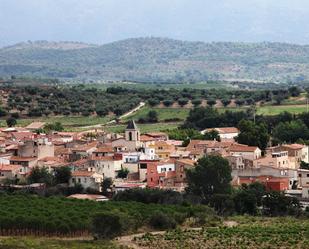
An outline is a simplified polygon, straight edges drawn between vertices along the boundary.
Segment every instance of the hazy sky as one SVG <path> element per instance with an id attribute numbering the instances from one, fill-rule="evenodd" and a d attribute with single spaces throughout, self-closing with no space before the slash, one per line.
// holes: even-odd
<path id="1" fill-rule="evenodd" d="M 276 41 L 309 44 L 309 0 L 0 0 L 0 45 L 6 45 L 22 41 L 33 40 L 46 40 L 57 41 L 61 40 L 80 41 L 91 43 L 105 43 L 122 39 L 136 37 L 155 36 L 197 41 Z"/>

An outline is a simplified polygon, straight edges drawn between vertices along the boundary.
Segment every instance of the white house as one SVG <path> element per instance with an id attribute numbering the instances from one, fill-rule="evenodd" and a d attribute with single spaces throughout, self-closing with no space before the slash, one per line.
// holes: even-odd
<path id="1" fill-rule="evenodd" d="M 230 155 L 239 155 L 246 159 L 253 160 L 260 158 L 262 153 L 260 149 L 258 147 L 254 146 L 250 146 L 238 144 L 234 144 L 229 147 L 229 151 Z"/>
<path id="2" fill-rule="evenodd" d="M 235 127 L 219 127 L 221 128 L 216 128 L 206 129 L 200 132 L 203 134 L 203 135 L 213 130 L 217 131 L 221 139 L 233 139 L 238 136 L 239 132 L 239 130 Z"/>
<path id="3" fill-rule="evenodd" d="M 97 189 L 95 190 L 101 191 L 101 183 L 103 180 L 103 176 L 93 171 L 74 171 L 73 173 L 72 171 L 72 176 L 70 180 L 70 186 L 74 186 L 76 184 L 81 184 L 85 189 L 88 188 Z"/>

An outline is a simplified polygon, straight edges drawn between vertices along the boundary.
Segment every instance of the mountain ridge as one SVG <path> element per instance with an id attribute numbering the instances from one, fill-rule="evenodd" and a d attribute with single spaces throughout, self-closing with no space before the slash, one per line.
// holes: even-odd
<path id="1" fill-rule="evenodd" d="M 192 82 L 212 80 L 228 80 L 233 79 L 237 80 L 268 81 L 280 82 L 303 81 L 309 79 L 309 45 L 305 45 L 271 42 L 256 43 L 234 42 L 215 42 L 207 43 L 199 41 L 194 42 L 155 37 L 140 37 L 127 39 L 101 45 L 75 42 L 54 42 L 40 41 L 21 43 L 0 49 L 0 76 L 19 75 L 51 77 L 81 80 L 124 80 L 150 82 Z"/>

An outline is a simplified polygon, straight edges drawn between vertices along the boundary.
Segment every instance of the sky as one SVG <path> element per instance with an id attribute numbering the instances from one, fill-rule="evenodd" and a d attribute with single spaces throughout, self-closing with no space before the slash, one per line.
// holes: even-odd
<path id="1" fill-rule="evenodd" d="M 0 0 L 0 46 L 10 45 L 16 43 L 29 40 L 68 41 L 77 41 L 98 44 L 103 44 L 128 38 L 143 37 L 164 37 L 183 40 L 208 42 L 216 41 L 260 42 L 265 41 L 309 44 L 309 0 Z"/>

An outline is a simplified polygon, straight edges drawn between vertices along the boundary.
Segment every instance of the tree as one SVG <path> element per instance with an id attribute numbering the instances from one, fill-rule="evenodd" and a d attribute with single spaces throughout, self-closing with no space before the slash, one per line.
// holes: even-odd
<path id="1" fill-rule="evenodd" d="M 257 211 L 257 200 L 255 195 L 254 194 L 254 193 L 247 189 L 241 189 L 237 191 L 234 197 L 235 209 L 238 214 L 246 214 L 255 215 Z"/>
<path id="2" fill-rule="evenodd" d="M 111 239 L 115 237 L 120 235 L 122 231 L 122 227 L 121 218 L 117 213 L 113 212 L 105 212 L 103 213 L 98 213 L 94 215 L 92 222 L 92 232 L 96 240 L 97 239 Z"/>
<path id="3" fill-rule="evenodd" d="M 273 139 L 275 143 L 285 143 L 283 142 L 290 143 L 294 143 L 298 140 L 301 139 L 305 140 L 309 139 L 309 130 L 307 126 L 300 120 L 294 120 L 296 121 L 286 122 L 280 122 L 273 130 Z"/>
<path id="4" fill-rule="evenodd" d="M 158 122 L 158 113 L 154 110 L 150 110 L 147 115 L 147 121 L 154 123 Z"/>
<path id="5" fill-rule="evenodd" d="M 294 86 L 293 86 L 288 89 L 288 90 L 291 96 L 294 97 L 298 97 L 300 95 L 301 91 L 298 87 Z"/>
<path id="6" fill-rule="evenodd" d="M 196 167 L 193 168 L 186 171 L 186 174 L 188 183 L 187 192 L 201 196 L 207 203 L 214 194 L 228 194 L 231 192 L 231 188 L 230 181 L 232 180 L 231 173 L 232 171 L 227 160 L 219 156 L 208 156 L 202 158 L 198 160 Z"/>
<path id="7" fill-rule="evenodd" d="M 113 182 L 112 178 L 105 178 L 101 184 L 102 190 L 103 195 L 107 195 L 111 192 L 113 184 Z"/>
<path id="8" fill-rule="evenodd" d="M 163 102 L 164 106 L 166 106 L 167 107 L 172 105 L 173 103 L 173 101 L 171 100 L 164 100 Z"/>
<path id="9" fill-rule="evenodd" d="M 179 105 L 182 106 L 186 105 L 188 103 L 188 99 L 186 98 L 182 98 L 178 100 Z"/>
<path id="10" fill-rule="evenodd" d="M 263 123 L 258 124 L 254 124 L 254 122 L 247 120 L 241 120 L 238 126 L 240 131 L 240 132 L 236 139 L 238 143 L 245 144 L 251 146 L 258 146 L 260 149 L 265 150 L 269 141 L 270 137 L 268 133 L 266 125 Z"/>
<path id="11" fill-rule="evenodd" d="M 129 170 L 126 168 L 120 168 L 122 169 L 118 171 L 117 177 L 120 178 L 127 178 L 128 174 L 129 174 Z"/>
<path id="12" fill-rule="evenodd" d="M 36 167 L 32 169 L 28 178 L 28 182 L 31 183 L 44 183 L 47 185 L 52 185 L 53 183 L 53 176 L 48 172 L 47 168 L 43 167 L 44 168 Z"/>
<path id="13" fill-rule="evenodd" d="M 191 101 L 194 106 L 198 106 L 201 105 L 202 101 L 199 99 L 194 99 Z"/>
<path id="14" fill-rule="evenodd" d="M 205 133 L 204 135 L 204 139 L 207 140 L 212 140 L 221 141 L 221 139 L 218 132 L 216 130 L 212 129 L 211 131 Z"/>
<path id="15" fill-rule="evenodd" d="M 307 163 L 303 161 L 301 161 L 300 165 L 300 169 L 304 169 L 309 170 L 309 163 Z"/>
<path id="16" fill-rule="evenodd" d="M 7 119 L 6 122 L 8 127 L 12 127 L 16 125 L 17 123 L 16 119 L 12 117 L 11 117 Z"/>
<path id="17" fill-rule="evenodd" d="M 263 199 L 263 209 L 265 214 L 273 216 L 292 215 L 298 214 L 300 211 L 300 204 L 297 198 L 293 197 L 285 196 L 285 194 L 280 192 L 269 192 Z"/>
<path id="18" fill-rule="evenodd" d="M 69 167 L 65 166 L 61 167 L 55 169 L 55 173 L 54 178 L 55 176 L 55 181 L 57 184 L 68 183 L 69 183 L 69 181 L 71 177 L 71 171 Z"/>
<path id="19" fill-rule="evenodd" d="M 207 102 L 208 105 L 212 107 L 213 106 L 216 104 L 216 100 L 214 99 L 208 99 Z"/>
<path id="20" fill-rule="evenodd" d="M 47 132 L 52 131 L 63 131 L 64 129 L 64 128 L 60 122 L 54 122 L 56 123 L 51 123 L 47 124 L 44 126 L 44 130 Z"/>
<path id="21" fill-rule="evenodd" d="M 221 101 L 225 108 L 227 106 L 231 103 L 231 100 L 229 99 L 222 99 Z"/>

